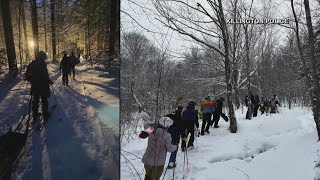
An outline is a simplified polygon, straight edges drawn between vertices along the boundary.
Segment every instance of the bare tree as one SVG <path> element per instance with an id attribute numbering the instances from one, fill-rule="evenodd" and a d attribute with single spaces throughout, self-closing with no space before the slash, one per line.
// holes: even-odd
<path id="1" fill-rule="evenodd" d="M 17 75 L 17 70 L 16 55 L 14 43 L 13 31 L 11 19 L 10 6 L 9 0 L 1 0 L 1 7 L 3 24 L 4 30 L 5 42 L 6 46 L 7 56 L 9 67 L 9 73 L 13 75 Z"/>

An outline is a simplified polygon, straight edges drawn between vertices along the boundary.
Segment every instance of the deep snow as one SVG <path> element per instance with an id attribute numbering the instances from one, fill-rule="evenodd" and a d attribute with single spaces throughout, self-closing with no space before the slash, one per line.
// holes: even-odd
<path id="1" fill-rule="evenodd" d="M 251 120 L 245 120 L 245 113 L 240 110 L 236 111 L 236 115 L 238 122 L 238 132 L 232 135 L 227 129 L 229 124 L 222 120 L 219 121 L 220 129 L 210 128 L 210 134 L 196 138 L 194 145 L 196 148 L 188 151 L 189 171 L 184 171 L 183 164 L 184 153 L 179 149 L 177 157 L 177 166 L 175 169 L 175 179 L 182 179 L 185 172 L 188 179 L 201 180 L 263 180 L 312 180 L 315 176 L 315 165 L 320 153 L 320 145 L 317 141 L 317 136 L 311 110 L 310 112 L 307 108 L 295 108 L 290 110 L 282 107 L 280 114 L 271 114 L 271 116 L 259 115 Z M 140 158 L 142 157 L 147 145 L 147 140 L 139 139 L 138 137 L 126 145 L 122 145 L 121 170 L 121 179 L 135 179 L 144 178 L 144 168 Z M 173 170 L 168 170 L 164 179 L 172 179 L 173 174 Z M 171 153 L 167 153 L 167 157 L 166 166 L 167 164 Z M 138 176 L 133 167 L 139 172 Z"/>
<path id="2" fill-rule="evenodd" d="M 119 89 L 119 68 L 113 67 L 103 71 L 97 66 L 91 67 L 86 63 L 81 63 L 76 67 L 77 73 L 76 80 L 70 80 L 70 87 L 63 86 L 61 82 L 61 78 L 58 65 L 50 64 L 48 66 L 51 78 L 54 82 L 53 91 L 49 100 L 49 106 L 57 103 L 58 107 L 53 113 L 41 132 L 33 130 L 28 137 L 26 148 L 22 157 L 18 164 L 14 169 L 11 175 L 12 179 L 31 179 L 35 180 L 46 179 L 119 179 L 119 122 Z M 30 85 L 20 79 L 13 81 L 0 83 L 1 88 L 0 99 L 0 135 L 5 133 L 9 127 L 15 126 L 27 109 L 27 104 L 29 96 L 29 89 Z"/>

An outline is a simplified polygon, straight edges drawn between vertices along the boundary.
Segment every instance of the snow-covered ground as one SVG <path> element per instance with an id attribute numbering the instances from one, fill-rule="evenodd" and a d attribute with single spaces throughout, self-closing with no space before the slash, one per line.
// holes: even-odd
<path id="1" fill-rule="evenodd" d="M 245 115 L 240 111 L 236 111 L 238 123 L 238 133 L 232 134 L 227 130 L 228 125 L 225 121 L 220 120 L 218 129 L 210 128 L 210 135 L 201 136 L 194 141 L 195 149 L 189 150 L 188 154 L 189 170 L 184 170 L 184 153 L 179 149 L 177 157 L 177 166 L 175 169 L 175 179 L 182 179 L 185 173 L 186 179 L 203 180 L 304 180 L 312 180 L 315 176 L 315 166 L 320 154 L 320 145 L 317 141 L 317 135 L 311 111 L 304 108 L 295 108 L 290 110 L 285 108 L 281 108 L 281 113 L 269 116 L 263 115 L 259 115 L 251 120 L 245 120 Z M 135 179 L 144 178 L 144 168 L 140 158 L 142 157 L 147 145 L 147 139 L 141 139 L 137 138 L 128 144 L 121 147 L 122 151 L 121 164 L 121 179 Z M 173 170 L 168 170 L 164 179 L 173 179 Z M 168 153 L 166 162 L 167 164 L 171 153 Z M 139 172 L 138 176 L 135 169 Z"/>
<path id="2" fill-rule="evenodd" d="M 34 180 L 49 179 L 119 179 L 119 88 L 119 68 L 113 67 L 103 71 L 95 65 L 92 69 L 87 63 L 82 63 L 76 66 L 76 80 L 71 80 L 70 87 L 63 86 L 61 82 L 61 78 L 58 65 L 50 64 L 48 66 L 51 78 L 54 82 L 53 91 L 49 100 L 49 106 L 57 103 L 57 107 L 41 132 L 34 130 L 30 133 L 24 153 L 18 164 L 14 169 L 11 175 L 12 179 L 30 179 Z M 15 127 L 27 109 L 30 85 L 20 79 L 14 81 L 9 83 L 4 82 L 0 84 L 1 88 L 0 99 L 0 135 L 4 134 L 11 125 Z"/>

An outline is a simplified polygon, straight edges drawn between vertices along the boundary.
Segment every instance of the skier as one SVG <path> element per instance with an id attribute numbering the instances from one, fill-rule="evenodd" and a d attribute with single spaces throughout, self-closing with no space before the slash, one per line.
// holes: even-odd
<path id="1" fill-rule="evenodd" d="M 167 117 L 168 117 L 173 120 L 173 124 L 168 128 L 168 131 L 171 135 L 172 140 L 172 144 L 177 145 L 179 145 L 180 140 L 180 136 L 182 136 L 182 138 L 185 138 L 181 135 L 183 135 L 183 123 L 181 114 L 183 109 L 180 105 L 180 108 L 176 109 L 174 113 L 171 113 L 164 116 Z M 176 167 L 176 157 L 178 149 L 177 150 L 172 152 L 170 156 L 169 162 L 168 169 L 172 169 L 172 168 Z"/>
<path id="2" fill-rule="evenodd" d="M 47 68 L 47 65 L 45 61 L 47 58 L 46 52 L 40 51 L 40 52 L 36 54 L 35 60 L 30 63 L 27 67 L 26 74 L 25 73 L 26 79 L 26 80 L 30 82 L 31 84 L 31 91 L 30 93 L 33 97 L 32 107 L 33 113 L 33 119 L 34 119 L 33 123 L 35 123 L 35 120 L 39 118 L 38 107 L 39 109 L 39 101 L 41 97 L 42 111 L 42 115 L 46 121 L 49 116 L 48 109 L 48 97 L 50 97 L 50 87 L 48 87 L 54 83 L 50 80 Z"/>
<path id="3" fill-rule="evenodd" d="M 75 65 L 79 63 L 78 58 L 76 58 L 73 52 L 72 52 L 70 57 L 69 57 L 71 65 L 71 71 L 73 75 L 73 79 L 75 79 Z"/>
<path id="4" fill-rule="evenodd" d="M 204 132 L 210 133 L 209 130 L 210 124 L 211 126 L 211 121 L 212 115 L 214 112 L 214 103 L 212 101 L 210 96 L 207 96 L 201 106 L 202 114 L 203 117 L 201 131 L 201 135 L 204 135 Z"/>
<path id="5" fill-rule="evenodd" d="M 254 96 L 254 100 L 253 105 L 254 106 L 253 113 L 253 117 L 257 117 L 257 115 L 259 107 L 260 102 L 258 94 Z"/>
<path id="6" fill-rule="evenodd" d="M 70 73 L 72 66 L 72 64 L 69 57 L 68 57 L 66 53 L 65 53 L 61 61 L 60 66 L 60 70 L 62 70 L 62 77 L 63 85 L 69 86 L 68 83 L 68 76 Z"/>
<path id="7" fill-rule="evenodd" d="M 144 167 L 146 172 L 145 176 L 145 180 L 160 180 L 161 175 L 163 171 L 165 162 L 166 160 L 166 153 L 168 152 L 172 152 L 176 150 L 177 150 L 178 146 L 176 145 L 171 144 L 172 139 L 171 138 L 170 134 L 164 129 L 163 125 L 159 124 L 158 125 L 152 124 L 145 124 L 144 127 L 146 129 L 150 128 L 154 129 L 152 133 L 146 137 L 148 137 L 148 143 L 147 148 L 143 156 L 142 161 L 144 163 Z"/>
<path id="8" fill-rule="evenodd" d="M 190 101 L 188 104 L 187 109 L 185 109 L 182 113 L 182 117 L 184 125 L 184 131 L 182 145 L 182 151 L 184 151 L 187 145 L 187 148 L 191 147 L 191 148 L 195 147 L 193 145 L 194 139 L 194 135 L 195 125 L 197 129 L 198 127 L 199 129 L 198 115 L 197 111 L 195 109 L 195 103 L 194 101 Z M 188 145 L 186 143 L 189 133 L 191 134 L 190 137 L 188 144 Z"/>
<path id="9" fill-rule="evenodd" d="M 219 127 L 218 123 L 220 119 L 220 115 L 226 122 L 228 122 L 228 118 L 222 111 L 222 110 L 224 99 L 225 98 L 222 97 L 218 98 L 215 102 L 215 110 L 213 116 L 213 120 L 211 124 L 212 125 L 214 121 L 214 128 L 219 128 Z"/>

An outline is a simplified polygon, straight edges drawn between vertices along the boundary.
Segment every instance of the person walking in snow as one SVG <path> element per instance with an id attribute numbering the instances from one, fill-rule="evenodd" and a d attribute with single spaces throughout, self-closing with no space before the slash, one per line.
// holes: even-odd
<path id="1" fill-rule="evenodd" d="M 65 53 L 61 61 L 60 66 L 60 70 L 62 70 L 62 77 L 63 85 L 69 86 L 68 83 L 68 75 L 70 74 L 71 70 L 72 64 L 69 58 L 66 53 Z"/>
<path id="2" fill-rule="evenodd" d="M 195 103 L 194 101 L 190 101 L 188 104 L 187 109 L 186 109 L 182 112 L 182 116 L 184 127 L 184 137 L 182 143 L 182 151 L 184 151 L 187 145 L 187 149 L 188 148 L 190 147 L 192 148 L 194 147 L 193 143 L 194 141 L 195 125 L 197 129 L 198 127 L 199 129 L 198 115 L 197 111 L 195 109 Z M 191 134 L 188 143 L 188 145 L 187 142 L 186 143 L 189 133 Z"/>
<path id="3" fill-rule="evenodd" d="M 73 77 L 74 80 L 75 78 L 75 67 L 77 63 L 78 65 L 78 61 L 79 62 L 77 57 L 75 56 L 73 52 L 72 52 L 70 57 L 69 57 L 71 65 L 71 70 Z"/>
<path id="4" fill-rule="evenodd" d="M 204 135 L 205 132 L 210 133 L 209 130 L 209 128 L 211 124 L 212 113 L 213 114 L 215 110 L 214 107 L 214 103 L 212 101 L 210 96 L 208 96 L 204 99 L 206 100 L 201 104 L 202 116 L 203 116 L 201 130 L 201 135 Z"/>
<path id="5" fill-rule="evenodd" d="M 171 136 L 164 128 L 164 126 L 160 124 L 157 125 L 153 124 L 145 124 L 144 127 L 146 129 L 150 128 L 154 129 L 152 133 L 148 136 L 148 144 L 145 152 L 143 156 L 142 161 L 144 164 L 145 172 L 146 172 L 144 180 L 160 180 L 161 175 L 164 169 L 164 165 L 166 160 L 166 156 L 167 152 L 172 152 L 177 150 L 178 146 L 176 145 L 171 144 L 172 141 Z"/>
<path id="6" fill-rule="evenodd" d="M 48 108 L 48 97 L 50 97 L 50 87 L 53 83 L 50 79 L 48 74 L 47 65 L 45 61 L 47 58 L 46 52 L 40 51 L 40 52 L 36 54 L 35 60 L 30 63 L 27 67 L 26 74 L 25 73 L 26 79 L 26 80 L 30 82 L 31 84 L 31 90 L 30 94 L 31 94 L 33 98 L 32 105 L 34 124 L 36 119 L 38 119 L 39 115 L 38 108 L 39 110 L 39 102 L 41 98 L 42 110 L 42 114 L 45 120 L 49 117 Z"/>
<path id="7" fill-rule="evenodd" d="M 265 112 L 268 113 L 269 106 L 268 105 L 268 101 L 263 97 L 262 96 L 260 103 L 260 107 L 261 115 L 265 113 Z"/>
<path id="8" fill-rule="evenodd" d="M 270 113 L 276 113 L 276 101 L 273 96 L 269 101 L 270 109 Z"/>
<path id="9" fill-rule="evenodd" d="M 180 105 L 180 108 L 176 109 L 174 113 L 171 113 L 164 116 L 167 117 L 168 117 L 173 120 L 173 124 L 168 128 L 168 131 L 171 135 L 172 140 L 172 144 L 177 145 L 179 145 L 180 140 L 180 136 L 182 136 L 182 138 L 184 138 L 183 133 L 183 122 L 181 114 L 183 109 Z M 169 162 L 168 169 L 172 169 L 172 168 L 176 167 L 176 157 L 178 149 L 177 150 L 172 152 L 170 156 Z"/>
<path id="10" fill-rule="evenodd" d="M 214 121 L 214 128 L 219 128 L 219 125 L 218 124 L 221 116 L 227 123 L 229 119 L 228 118 L 222 111 L 224 99 L 225 98 L 221 97 L 219 98 L 215 101 L 215 110 L 213 114 L 213 120 L 211 125 L 212 125 Z"/>

